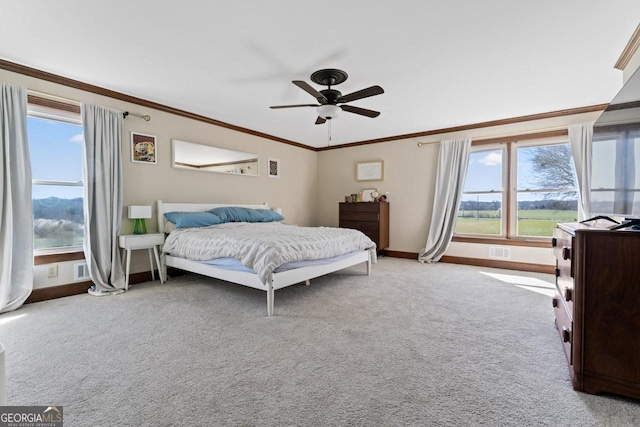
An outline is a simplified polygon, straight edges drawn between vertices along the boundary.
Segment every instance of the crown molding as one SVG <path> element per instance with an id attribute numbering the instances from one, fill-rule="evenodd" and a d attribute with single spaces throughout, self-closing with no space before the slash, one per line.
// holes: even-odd
<path id="1" fill-rule="evenodd" d="M 509 118 L 472 124 L 446 128 L 436 129 L 428 131 L 388 137 L 377 139 L 354 142 L 354 143 L 343 144 L 327 147 L 317 148 L 316 151 L 321 151 L 365 145 L 400 140 L 404 139 L 417 138 L 447 133 L 457 132 L 483 128 L 512 124 L 530 121 L 547 119 L 551 118 L 588 113 L 592 112 L 603 111 L 607 108 L 608 104 L 598 104 L 596 105 L 560 110 L 549 112 Z"/>
<path id="2" fill-rule="evenodd" d="M 633 56 L 637 51 L 640 47 L 640 24 L 639 24 L 620 56 L 618 60 L 614 66 L 614 68 L 620 70 L 624 70 Z"/>

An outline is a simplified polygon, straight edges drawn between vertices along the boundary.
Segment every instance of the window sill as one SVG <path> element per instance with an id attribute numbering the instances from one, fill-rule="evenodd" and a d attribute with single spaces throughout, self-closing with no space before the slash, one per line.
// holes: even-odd
<path id="1" fill-rule="evenodd" d="M 453 242 L 483 244 L 491 244 L 511 246 L 533 247 L 552 248 L 551 241 L 551 237 L 547 238 L 538 238 L 534 239 L 516 238 L 492 237 L 482 236 L 482 237 L 454 235 L 452 239 Z"/>
<path id="2" fill-rule="evenodd" d="M 34 253 L 34 265 L 38 265 L 45 264 L 68 261 L 81 260 L 85 259 L 84 253 L 82 248 L 66 248 L 64 252 L 60 251 L 56 252 L 42 252 Z"/>

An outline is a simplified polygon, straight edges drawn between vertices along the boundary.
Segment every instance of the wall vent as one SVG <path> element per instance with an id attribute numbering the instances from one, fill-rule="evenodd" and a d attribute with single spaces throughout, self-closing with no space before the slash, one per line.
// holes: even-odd
<path id="1" fill-rule="evenodd" d="M 489 257 L 491 258 L 506 259 L 510 259 L 510 248 L 506 247 L 490 246 L 489 251 Z"/>
<path id="2" fill-rule="evenodd" d="M 75 263 L 74 266 L 74 280 L 85 280 L 90 279 L 90 277 L 87 264 L 86 262 L 82 263 Z"/>

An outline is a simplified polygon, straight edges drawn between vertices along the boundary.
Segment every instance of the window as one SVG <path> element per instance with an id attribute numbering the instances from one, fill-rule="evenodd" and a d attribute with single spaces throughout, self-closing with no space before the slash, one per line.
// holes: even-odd
<path id="1" fill-rule="evenodd" d="M 560 222 L 575 221 L 577 217 L 577 189 L 570 145 L 565 139 L 537 140 L 488 144 L 480 144 L 473 146 L 470 155 L 465 184 L 456 223 L 455 233 L 459 235 L 512 238 L 534 238 L 551 237 L 556 223 Z"/>
<path id="2" fill-rule="evenodd" d="M 83 190 L 83 142 L 79 106 L 60 102 L 37 96 L 29 95 L 28 116 L 27 120 L 32 172 L 32 189 L 34 224 L 34 250 L 41 253 L 82 248 L 84 235 Z"/>
<path id="3" fill-rule="evenodd" d="M 504 222 L 502 218 L 502 208 L 505 204 L 504 181 L 506 170 L 503 166 L 505 165 L 505 147 L 495 147 L 471 152 L 461 203 L 457 218 L 455 230 L 455 234 L 474 234 L 496 236 L 502 236 L 504 232 Z"/>
<path id="4" fill-rule="evenodd" d="M 637 217 L 640 213 L 640 174 L 636 174 L 636 165 L 640 165 L 640 132 L 635 129 L 629 129 L 628 125 L 614 126 L 601 126 L 599 131 L 594 133 L 592 156 L 594 160 L 592 164 L 591 199 L 591 214 L 599 214 Z"/>

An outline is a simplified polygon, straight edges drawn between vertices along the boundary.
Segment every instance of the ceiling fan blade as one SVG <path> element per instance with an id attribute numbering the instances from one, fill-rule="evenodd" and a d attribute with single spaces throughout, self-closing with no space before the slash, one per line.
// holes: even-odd
<path id="1" fill-rule="evenodd" d="M 338 102 L 342 103 L 349 102 L 360 99 L 381 94 L 385 91 L 379 86 L 375 85 L 377 86 L 372 86 L 368 88 L 357 91 L 343 96 L 338 99 Z"/>
<path id="2" fill-rule="evenodd" d="M 322 124 L 326 122 L 326 119 L 323 118 L 319 116 L 318 117 L 315 123 L 317 125 Z"/>
<path id="3" fill-rule="evenodd" d="M 318 102 L 327 101 L 326 97 L 304 81 L 303 81 L 296 80 L 291 82 L 294 83 L 294 84 L 304 90 L 318 100 Z"/>
<path id="4" fill-rule="evenodd" d="M 300 104 L 296 105 L 286 105 L 274 106 L 270 106 L 271 109 L 293 108 L 302 107 L 317 107 L 320 105 L 314 104 Z"/>
<path id="5" fill-rule="evenodd" d="M 348 105 L 343 105 L 339 107 L 344 111 L 345 111 L 365 116 L 369 117 L 374 118 L 380 115 L 380 112 L 362 108 Z"/>

